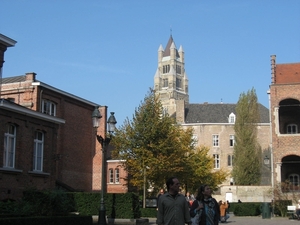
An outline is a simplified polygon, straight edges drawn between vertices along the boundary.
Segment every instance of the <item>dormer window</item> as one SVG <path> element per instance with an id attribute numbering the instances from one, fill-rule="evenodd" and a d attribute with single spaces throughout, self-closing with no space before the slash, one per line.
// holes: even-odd
<path id="1" fill-rule="evenodd" d="M 41 108 L 42 113 L 44 113 L 52 116 L 56 116 L 56 104 L 48 100 L 44 99 L 42 101 L 42 110 Z"/>
<path id="2" fill-rule="evenodd" d="M 234 124 L 235 122 L 236 117 L 234 113 L 232 113 L 229 115 L 228 122 Z"/>

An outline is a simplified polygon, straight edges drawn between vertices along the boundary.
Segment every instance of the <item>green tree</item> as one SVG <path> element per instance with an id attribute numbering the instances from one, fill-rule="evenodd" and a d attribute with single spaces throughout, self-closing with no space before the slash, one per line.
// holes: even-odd
<path id="1" fill-rule="evenodd" d="M 219 182 L 220 178 L 210 178 L 207 173 L 211 174 L 212 165 L 211 160 L 208 156 L 206 151 L 197 150 L 193 141 L 193 129 L 184 129 L 176 124 L 174 119 L 163 113 L 163 108 L 155 93 L 151 91 L 145 96 L 144 100 L 136 110 L 132 120 L 126 119 L 123 125 L 116 131 L 115 136 L 112 141 L 115 148 L 112 154 L 116 158 L 125 160 L 123 165 L 129 175 L 127 179 L 129 185 L 139 188 L 143 187 L 145 176 L 148 182 L 155 186 L 154 187 L 158 189 L 164 186 L 166 178 L 174 175 L 180 179 L 184 188 L 188 182 L 190 187 L 194 187 L 206 179 L 202 177 L 209 177 L 209 181 Z M 207 172 L 204 173 L 200 172 L 203 170 Z"/>
<path id="2" fill-rule="evenodd" d="M 254 88 L 246 93 L 242 93 L 239 98 L 236 108 L 236 119 L 234 128 L 235 132 L 234 159 L 234 166 L 232 171 L 232 175 L 237 185 L 259 185 L 261 177 L 261 148 L 257 140 L 257 125 L 260 120 L 258 107 L 257 96 Z"/>

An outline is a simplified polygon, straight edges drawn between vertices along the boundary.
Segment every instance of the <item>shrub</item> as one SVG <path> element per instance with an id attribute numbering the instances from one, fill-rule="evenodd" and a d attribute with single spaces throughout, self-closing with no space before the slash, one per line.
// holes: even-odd
<path id="1" fill-rule="evenodd" d="M 236 204 L 234 208 L 234 215 L 237 216 L 257 216 L 261 214 L 261 203 L 239 203 L 241 204 Z"/>

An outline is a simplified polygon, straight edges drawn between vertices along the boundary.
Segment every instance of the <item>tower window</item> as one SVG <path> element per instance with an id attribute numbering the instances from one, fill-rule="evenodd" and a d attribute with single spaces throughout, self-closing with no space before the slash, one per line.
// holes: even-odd
<path id="1" fill-rule="evenodd" d="M 164 78 L 166 79 L 163 79 L 163 87 L 168 87 L 168 78 Z"/>
<path id="2" fill-rule="evenodd" d="M 176 88 L 181 88 L 181 79 L 176 79 Z"/>
<path id="3" fill-rule="evenodd" d="M 163 68 L 163 74 L 168 73 L 169 73 L 170 69 L 170 65 L 164 65 Z"/>
<path id="4" fill-rule="evenodd" d="M 177 74 L 181 74 L 181 66 L 180 65 L 176 65 L 176 72 Z"/>

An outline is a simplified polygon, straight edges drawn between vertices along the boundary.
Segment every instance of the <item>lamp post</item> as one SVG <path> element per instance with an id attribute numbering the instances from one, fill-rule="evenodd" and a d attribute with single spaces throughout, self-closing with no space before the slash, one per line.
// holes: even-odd
<path id="1" fill-rule="evenodd" d="M 115 130 L 115 125 L 117 122 L 114 115 L 114 112 L 111 112 L 111 114 L 104 126 L 104 133 L 105 137 L 101 137 L 103 136 L 97 134 L 97 129 L 99 126 L 99 121 L 102 117 L 99 110 L 99 106 L 96 106 L 92 114 L 93 126 L 96 130 L 96 134 L 97 140 L 101 145 L 102 149 L 102 168 L 101 189 L 101 197 L 99 213 L 98 220 L 98 225 L 106 225 L 106 211 L 104 199 L 104 193 L 106 190 L 105 185 L 106 187 L 106 150 L 111 140 L 112 136 L 112 134 Z M 106 127 L 107 125 L 107 130 L 109 134 L 108 138 L 107 136 L 106 138 Z"/>
<path id="2" fill-rule="evenodd" d="M 273 191 L 274 193 L 273 187 L 273 185 L 272 174 L 273 176 L 272 171 L 272 163 L 270 166 L 270 160 L 268 156 L 266 154 L 263 160 L 264 164 L 270 169 L 271 169 L 271 177 L 272 191 L 272 195 L 271 206 L 272 212 L 271 212 L 272 214 L 272 218 L 274 215 L 274 196 Z"/>

